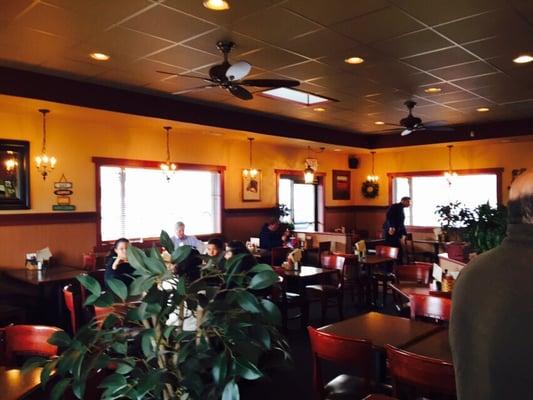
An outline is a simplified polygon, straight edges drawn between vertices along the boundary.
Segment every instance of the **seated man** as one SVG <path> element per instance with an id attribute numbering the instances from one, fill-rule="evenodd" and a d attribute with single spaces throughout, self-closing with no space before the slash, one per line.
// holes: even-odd
<path id="1" fill-rule="evenodd" d="M 279 247 L 283 246 L 285 240 L 283 234 L 280 230 L 280 224 L 279 219 L 275 218 L 270 218 L 263 226 L 259 235 L 260 241 L 260 248 L 264 249 L 269 250 L 275 247 Z"/>
<path id="2" fill-rule="evenodd" d="M 185 225 L 182 221 L 178 221 L 175 226 L 175 235 L 171 238 L 176 248 L 185 245 L 191 246 L 195 248 L 200 252 L 203 252 L 204 247 L 204 243 L 200 240 L 195 237 L 196 236 L 191 236 L 185 235 Z"/>

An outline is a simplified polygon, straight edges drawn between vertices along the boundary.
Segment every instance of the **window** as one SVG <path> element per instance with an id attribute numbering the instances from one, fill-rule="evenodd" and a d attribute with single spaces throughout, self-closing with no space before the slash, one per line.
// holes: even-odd
<path id="1" fill-rule="evenodd" d="M 187 233 L 192 235 L 221 233 L 221 171 L 180 169 L 167 181 L 159 169 L 133 166 L 107 165 L 99 165 L 101 225 L 101 241 L 111 241 L 123 236 L 131 239 L 159 237 L 161 229 L 173 232 L 175 222 L 181 221 L 185 223 Z"/>
<path id="2" fill-rule="evenodd" d="M 458 176 L 452 178 L 451 185 L 440 172 L 430 173 L 390 174 L 392 181 L 392 199 L 394 203 L 399 202 L 402 197 L 407 196 L 412 198 L 412 206 L 405 210 L 406 224 L 417 226 L 439 226 L 438 219 L 435 213 L 436 206 L 458 201 L 472 210 L 479 205 L 488 202 L 493 206 L 498 204 L 501 170 L 482 170 L 470 173 L 462 171 Z"/>
<path id="3" fill-rule="evenodd" d="M 314 231 L 318 230 L 318 201 L 319 185 L 309 184 L 303 183 L 303 178 L 298 176 L 284 176 L 282 175 L 279 180 L 278 200 L 280 204 L 284 204 L 291 209 L 291 219 L 295 226 L 295 231 Z"/>

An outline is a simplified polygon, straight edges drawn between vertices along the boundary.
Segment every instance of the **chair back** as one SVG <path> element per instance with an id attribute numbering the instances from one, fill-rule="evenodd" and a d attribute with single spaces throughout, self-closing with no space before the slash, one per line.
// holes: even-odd
<path id="1" fill-rule="evenodd" d="M 384 257 L 388 257 L 390 258 L 397 259 L 399 254 L 399 248 L 390 246 L 382 245 L 378 245 L 376 246 L 375 247 L 376 255 Z"/>
<path id="2" fill-rule="evenodd" d="M 415 319 L 419 317 L 435 319 L 441 321 L 449 321 L 451 314 L 451 307 L 452 301 L 450 298 L 440 297 L 428 295 L 412 294 L 409 298 L 411 313 L 411 319 Z"/>
<path id="3" fill-rule="evenodd" d="M 403 387 L 408 388 L 415 392 L 412 394 L 417 398 L 424 396 L 449 396 L 453 398 L 456 394 L 456 390 L 454 368 L 452 364 L 439 360 L 415 354 L 399 349 L 387 344 L 386 348 L 390 371 L 393 382 L 393 396 L 400 397 Z"/>
<path id="4" fill-rule="evenodd" d="M 325 360 L 336 363 L 355 368 L 359 371 L 364 382 L 364 392 L 369 394 L 371 389 L 372 373 L 374 369 L 372 344 L 369 340 L 348 338 L 322 332 L 310 326 L 309 325 L 308 330 L 311 346 L 313 358 L 313 378 L 316 391 L 323 399 L 324 389 L 320 360 Z"/>
<path id="5" fill-rule="evenodd" d="M 287 260 L 287 259 L 288 254 L 292 251 L 292 249 L 288 247 L 275 247 L 271 249 L 271 266 L 281 266 L 283 262 Z"/>
<path id="6" fill-rule="evenodd" d="M 11 325 L 3 329 L 4 343 L 4 358 L 6 366 L 15 366 L 20 357 L 28 358 L 34 356 L 51 357 L 57 355 L 58 351 L 57 346 L 48 343 L 48 339 L 55 333 L 62 330 L 55 327 L 35 325 Z"/>
<path id="7" fill-rule="evenodd" d="M 346 274 L 346 268 L 345 257 L 337 255 L 332 254 L 326 255 L 321 257 L 321 264 L 322 268 L 329 269 L 334 269 L 338 271 L 338 280 L 337 285 L 342 286 L 344 282 L 345 272 Z"/>
<path id="8" fill-rule="evenodd" d="M 71 325 L 71 332 L 73 335 L 77 333 L 78 328 L 82 322 L 82 305 L 81 300 L 80 293 L 76 292 L 73 284 L 67 284 L 63 289 L 63 295 L 66 308 L 69 312 Z"/>
<path id="9" fill-rule="evenodd" d="M 394 267 L 394 271 L 396 278 L 397 282 L 402 282 L 406 281 L 411 282 L 417 282 L 429 286 L 433 268 L 433 265 L 429 263 L 415 262 L 411 264 L 398 265 Z"/>

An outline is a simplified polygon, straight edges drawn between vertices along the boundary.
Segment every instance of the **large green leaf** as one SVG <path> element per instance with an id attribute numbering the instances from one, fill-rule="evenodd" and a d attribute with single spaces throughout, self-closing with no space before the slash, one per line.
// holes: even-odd
<path id="1" fill-rule="evenodd" d="M 130 296 L 135 296 L 140 295 L 144 292 L 148 290 L 154 283 L 155 282 L 155 278 L 156 277 L 143 275 L 135 279 L 129 286 L 129 292 Z"/>
<path id="2" fill-rule="evenodd" d="M 236 294 L 236 300 L 240 307 L 249 312 L 254 313 L 259 313 L 260 311 L 259 304 L 257 298 L 252 294 L 246 291 L 241 291 Z"/>
<path id="3" fill-rule="evenodd" d="M 222 396 L 222 400 L 239 400 L 240 398 L 239 389 L 237 385 L 233 379 L 226 384 Z"/>
<path id="4" fill-rule="evenodd" d="M 94 278 L 88 275 L 80 275 L 75 278 L 85 287 L 85 288 L 93 294 L 97 296 L 99 296 L 101 292 L 101 287 L 98 281 Z"/>
<path id="5" fill-rule="evenodd" d="M 110 389 L 111 392 L 115 392 L 126 386 L 127 386 L 127 382 L 124 376 L 118 373 L 114 373 L 114 374 L 107 376 L 98 386 L 98 388 Z"/>
<path id="6" fill-rule="evenodd" d="M 227 372 L 227 365 L 228 363 L 226 353 L 222 351 L 215 359 L 213 363 L 212 373 L 215 383 L 218 385 L 225 381 Z"/>
<path id="7" fill-rule="evenodd" d="M 126 320 L 133 321 L 139 321 L 144 319 L 145 317 L 145 312 L 148 304 L 144 302 L 137 307 L 132 309 L 128 309 L 126 316 Z"/>
<path id="8" fill-rule="evenodd" d="M 47 359 L 43 357 L 31 357 L 25 361 L 21 369 L 22 372 L 25 373 L 35 368 L 40 367 L 41 367 L 48 362 L 48 359 Z"/>
<path id="9" fill-rule="evenodd" d="M 257 367 L 257 366 L 253 364 L 249 361 L 245 359 L 237 359 L 236 361 L 237 373 L 245 379 L 250 380 L 255 380 L 263 376 L 263 375 Z"/>
<path id="10" fill-rule="evenodd" d="M 154 347 L 155 345 L 154 340 L 155 333 L 153 329 L 148 329 L 150 330 L 146 330 L 142 333 L 141 344 L 141 348 L 144 355 L 149 359 L 153 358 L 155 355 L 155 351 Z"/>
<path id="11" fill-rule="evenodd" d="M 136 269 L 138 273 L 143 274 L 147 273 L 145 265 L 145 260 L 146 256 L 144 252 L 140 249 L 134 246 L 130 245 L 127 250 L 128 261 L 131 266 Z"/>
<path id="12" fill-rule="evenodd" d="M 44 365 L 43 369 L 41 371 L 40 377 L 41 383 L 43 387 L 46 386 L 46 385 L 49 380 L 52 371 L 56 366 L 57 365 L 59 360 L 55 359 Z"/>
<path id="13" fill-rule="evenodd" d="M 266 264 L 257 264 L 249 270 L 248 273 L 258 273 L 266 271 L 273 271 L 272 267 L 270 265 Z"/>
<path id="14" fill-rule="evenodd" d="M 128 289 L 124 282 L 120 280 L 114 278 L 106 280 L 106 283 L 110 290 L 118 297 L 123 301 L 127 298 L 128 294 Z"/>
<path id="15" fill-rule="evenodd" d="M 249 288 L 255 290 L 264 289 L 271 286 L 278 281 L 279 277 L 275 272 L 271 271 L 264 271 L 255 275 L 250 282 Z"/>
<path id="16" fill-rule="evenodd" d="M 113 294 L 110 292 L 104 292 L 93 304 L 99 307 L 109 307 L 113 305 L 115 301 Z"/>
<path id="17" fill-rule="evenodd" d="M 269 300 L 265 299 L 261 299 L 261 306 L 262 304 L 264 310 L 263 315 L 268 322 L 274 325 L 279 326 L 281 323 L 281 314 L 278 308 L 274 303 Z"/>
<path id="18" fill-rule="evenodd" d="M 171 255 L 174 251 L 174 244 L 171 239 L 169 235 L 166 231 L 162 230 L 160 234 L 160 243 Z"/>
<path id="19" fill-rule="evenodd" d="M 47 342 L 50 344 L 57 346 L 61 348 L 65 348 L 69 346 L 71 344 L 72 340 L 68 334 L 66 332 L 62 331 L 57 331 L 59 332 L 56 332 L 49 338 Z"/>
<path id="20" fill-rule="evenodd" d="M 182 296 L 186 295 L 186 284 L 185 279 L 181 278 L 180 278 L 176 287 L 176 290 L 178 294 Z"/>

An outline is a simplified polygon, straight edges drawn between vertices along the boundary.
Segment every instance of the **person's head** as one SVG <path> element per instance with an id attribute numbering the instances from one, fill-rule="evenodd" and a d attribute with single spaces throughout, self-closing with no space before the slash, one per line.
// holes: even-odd
<path id="1" fill-rule="evenodd" d="M 185 236 L 185 225 L 182 221 L 178 221 L 175 225 L 175 232 L 176 236 L 180 239 L 183 239 Z"/>
<path id="2" fill-rule="evenodd" d="M 267 222 L 268 229 L 273 232 L 278 230 L 280 225 L 280 222 L 278 218 L 272 217 L 274 218 L 270 218 Z"/>
<path id="3" fill-rule="evenodd" d="M 244 243 L 240 241 L 232 240 L 234 241 L 231 241 L 227 244 L 226 249 L 225 258 L 228 259 L 238 254 L 250 253 L 249 252 Z"/>
<path id="4" fill-rule="evenodd" d="M 223 252 L 223 244 L 222 240 L 217 238 L 213 238 L 208 241 L 207 245 L 207 249 L 206 251 L 207 255 L 211 257 L 215 257 L 219 255 L 219 254 Z"/>
<path id="5" fill-rule="evenodd" d="M 509 224 L 533 224 L 533 172 L 528 172 L 518 176 L 512 184 L 510 189 L 508 206 Z"/>
<path id="6" fill-rule="evenodd" d="M 406 196 L 401 198 L 400 202 L 403 206 L 405 208 L 409 207 L 411 204 L 411 198 Z"/>
<path id="7" fill-rule="evenodd" d="M 129 244 L 129 240 L 125 238 L 118 238 L 114 243 L 112 251 L 114 254 L 121 258 L 126 258 L 126 252 L 128 248 Z"/>

